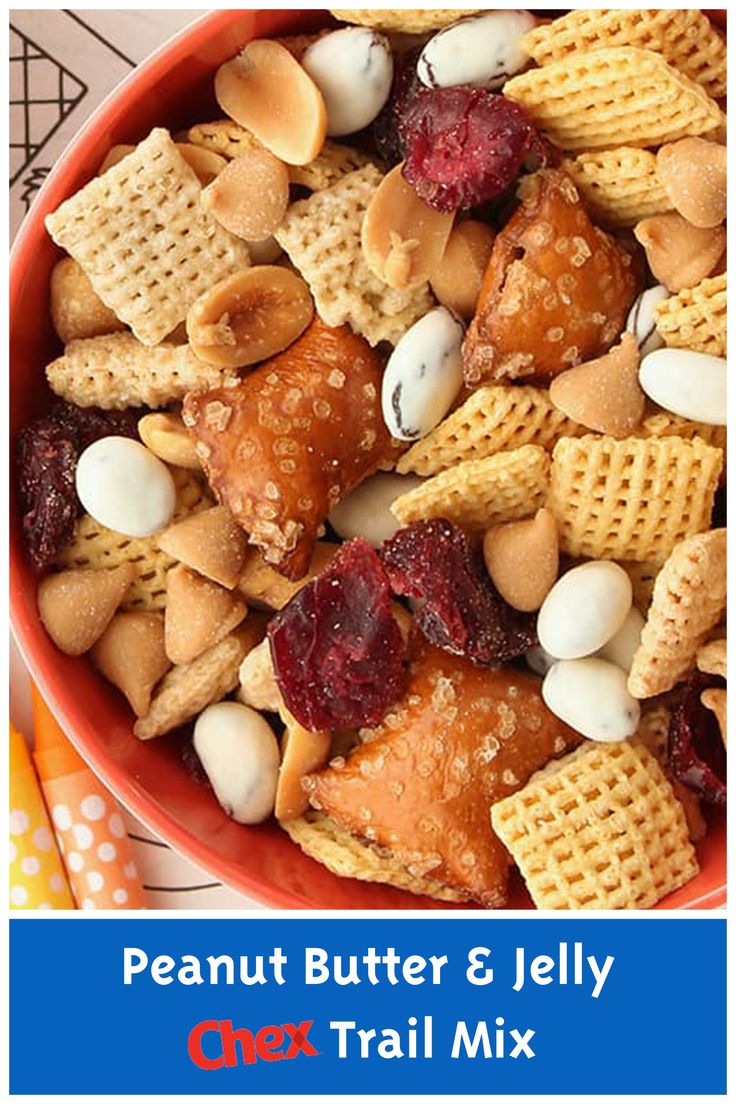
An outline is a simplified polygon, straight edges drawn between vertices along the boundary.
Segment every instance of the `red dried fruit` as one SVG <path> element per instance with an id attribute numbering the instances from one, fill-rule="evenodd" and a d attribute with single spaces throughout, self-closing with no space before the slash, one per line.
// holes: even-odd
<path id="1" fill-rule="evenodd" d="M 397 622 L 392 613 L 390 588 L 384 567 L 375 551 L 363 538 L 345 543 L 327 568 L 299 591 L 269 624 L 268 636 L 277 682 L 287 707 L 300 724 L 311 731 L 349 729 L 379 723 L 390 706 L 402 695 L 405 681 L 405 645 Z"/>
<path id="2" fill-rule="evenodd" d="M 530 156 L 543 166 L 551 163 L 555 156 L 550 145 L 537 132 L 524 108 L 501 95 L 464 87 L 442 89 L 427 89 L 416 95 L 401 116 L 399 131 L 405 158 L 403 174 L 421 198 L 437 210 L 448 212 L 481 204 L 501 196 L 515 180 Z"/>
<path id="3" fill-rule="evenodd" d="M 20 432 L 16 452 L 16 472 L 21 505 L 23 530 L 30 558 L 35 568 L 40 572 L 48 567 L 73 534 L 75 522 L 81 511 L 75 488 L 75 474 L 78 457 L 85 448 L 99 438 L 111 435 L 136 436 L 135 420 L 131 414 L 79 408 L 70 404 L 58 403 L 51 413 L 32 421 Z"/>
<path id="4" fill-rule="evenodd" d="M 391 91 L 388 100 L 370 127 L 370 133 L 379 155 L 389 168 L 399 163 L 404 157 L 403 145 L 399 130 L 403 116 L 417 94 L 423 87 L 417 76 L 417 63 L 422 50 L 421 46 L 394 57 L 394 73 Z"/>
<path id="5" fill-rule="evenodd" d="M 417 522 L 399 531 L 381 546 L 381 556 L 386 566 L 390 583 L 395 593 L 422 600 L 424 604 L 415 612 L 415 622 L 425 637 L 432 643 L 454 654 L 465 656 L 478 665 L 491 665 L 509 661 L 537 645 L 536 616 L 517 612 L 502 599 L 481 563 L 479 551 L 474 550 L 466 532 L 446 519 L 436 518 Z"/>
<path id="6" fill-rule="evenodd" d="M 714 713 L 700 702 L 700 695 L 706 689 L 725 686 L 725 681 L 717 677 L 695 672 L 685 685 L 680 702 L 674 709 L 671 716 L 668 735 L 668 759 L 672 773 L 676 779 L 700 796 L 703 801 L 721 807 L 726 805 L 726 755 L 720 730 Z"/>

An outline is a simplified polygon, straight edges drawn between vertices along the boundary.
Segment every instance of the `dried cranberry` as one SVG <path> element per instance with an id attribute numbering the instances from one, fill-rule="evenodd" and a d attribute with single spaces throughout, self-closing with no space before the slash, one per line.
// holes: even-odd
<path id="1" fill-rule="evenodd" d="M 376 552 L 365 540 L 357 539 L 343 545 L 327 569 L 300 590 L 269 624 L 268 635 L 278 684 L 288 709 L 303 726 L 312 731 L 342 729 L 379 724 L 389 706 L 402 695 L 405 679 L 405 644 L 391 609 L 391 593 L 386 573 Z"/>
<path id="2" fill-rule="evenodd" d="M 72 536 L 75 522 L 81 511 L 75 488 L 75 474 L 78 457 L 85 448 L 99 438 L 111 435 L 136 436 L 135 420 L 131 414 L 79 408 L 70 404 L 60 403 L 50 413 L 29 423 L 19 434 L 16 452 L 16 471 L 21 504 L 23 531 L 31 560 L 35 568 L 40 571 L 48 567 Z"/>
<path id="3" fill-rule="evenodd" d="M 713 712 L 701 704 L 700 695 L 706 688 L 726 686 L 723 680 L 718 677 L 695 672 L 685 685 L 680 702 L 672 712 L 668 734 L 668 759 L 672 773 L 676 779 L 700 796 L 703 801 L 721 807 L 726 805 L 726 754 L 718 723 Z"/>
<path id="4" fill-rule="evenodd" d="M 417 62 L 421 53 L 421 46 L 394 57 L 394 73 L 391 91 L 388 100 L 370 127 L 370 133 L 379 156 L 391 167 L 400 162 L 404 155 L 403 146 L 399 131 L 400 124 L 406 110 L 422 87 L 417 75 Z"/>
<path id="5" fill-rule="evenodd" d="M 415 615 L 416 624 L 429 641 L 449 652 L 465 656 L 478 665 L 498 664 L 519 656 L 538 644 L 534 615 L 520 613 L 508 605 L 496 590 L 464 530 L 443 518 L 415 522 L 382 544 L 381 552 L 392 587 L 397 594 L 424 600 Z"/>
<path id="6" fill-rule="evenodd" d="M 552 147 L 537 133 L 525 109 L 504 96 L 466 87 L 422 90 L 404 111 L 400 123 L 400 136 L 405 156 L 404 176 L 428 205 L 446 213 L 478 205 L 501 196 L 517 178 L 527 158 L 533 155 L 539 163 L 546 165 L 553 159 Z"/>

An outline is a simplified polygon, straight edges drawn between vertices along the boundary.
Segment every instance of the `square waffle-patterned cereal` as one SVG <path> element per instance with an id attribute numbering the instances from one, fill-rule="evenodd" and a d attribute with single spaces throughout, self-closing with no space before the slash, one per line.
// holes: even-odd
<path id="1" fill-rule="evenodd" d="M 332 15 L 338 19 L 349 23 L 368 26 L 375 30 L 411 34 L 421 34 L 443 28 L 462 18 L 476 13 L 481 9 L 433 9 L 427 10 L 405 9 L 390 9 L 386 10 L 372 9 L 356 9 L 338 10 L 330 9 Z"/>
<path id="2" fill-rule="evenodd" d="M 308 856 L 321 863 L 338 876 L 354 878 L 362 881 L 383 883 L 417 894 L 429 896 L 443 901 L 466 902 L 468 896 L 429 877 L 413 874 L 394 857 L 356 838 L 330 818 L 314 810 L 309 810 L 303 816 L 281 822 L 281 826 Z"/>
<path id="3" fill-rule="evenodd" d="M 724 117 L 717 103 L 697 84 L 668 64 L 660 54 L 632 47 L 613 47 L 571 56 L 538 69 L 533 69 L 512 78 L 504 87 L 503 92 L 528 110 L 536 126 L 559 148 L 570 151 L 599 149 L 624 145 L 646 147 L 663 144 L 687 136 L 713 136 L 723 125 Z"/>
<path id="4" fill-rule="evenodd" d="M 528 32 L 522 40 L 522 48 L 540 65 L 567 58 L 572 54 L 619 46 L 634 46 L 659 53 L 673 66 L 701 85 L 715 98 L 726 95 L 726 43 L 700 9 L 590 9 L 573 11 L 549 24 L 541 25 Z"/>
<path id="5" fill-rule="evenodd" d="M 727 306 L 727 274 L 706 278 L 693 288 L 684 289 L 674 296 L 655 305 L 655 316 L 657 329 L 668 346 L 689 349 L 721 357 L 726 357 L 727 339 L 726 310 Z"/>
<path id="6" fill-rule="evenodd" d="M 341 178 L 336 184 L 292 205 L 275 235 L 277 240 L 310 287 L 320 318 L 331 328 L 347 323 L 373 346 L 384 340 L 395 344 L 412 324 L 431 309 L 433 300 L 426 285 L 412 290 L 392 290 L 371 273 L 364 259 L 361 244 L 361 226 L 368 205 L 383 177 L 374 165 L 370 164 Z"/>
<path id="7" fill-rule="evenodd" d="M 404 526 L 420 519 L 441 517 L 471 529 L 485 529 L 496 524 L 533 515 L 545 502 L 548 490 L 550 462 L 548 453 L 540 446 L 526 445 L 514 450 L 497 453 L 484 459 L 466 461 L 444 471 L 396 499 L 390 509 Z"/>
<path id="8" fill-rule="evenodd" d="M 639 742 L 606 743 L 587 743 L 536 773 L 523 789 L 491 807 L 492 826 L 517 863 L 536 906 L 551 909 L 647 909 L 698 874 L 699 868 L 682 807 L 655 757 Z"/>
<path id="9" fill-rule="evenodd" d="M 654 413 L 647 415 L 636 431 L 635 435 L 649 438 L 680 437 L 691 441 L 696 436 L 713 447 L 724 450 L 724 464 L 727 435 L 726 426 L 715 426 L 690 420 L 663 410 L 658 410 Z"/>
<path id="10" fill-rule="evenodd" d="M 90 182 L 46 218 L 46 226 L 54 241 L 74 257 L 84 270 L 98 296 L 147 346 L 159 343 L 182 321 L 194 300 L 222 278 L 250 265 L 246 244 L 226 231 L 200 204 L 201 185 L 192 168 L 187 164 L 166 130 L 157 127 L 130 155 Z"/>
<path id="11" fill-rule="evenodd" d="M 425 437 L 414 444 L 399 460 L 396 467 L 397 472 L 430 476 L 463 461 L 483 459 L 498 452 L 531 444 L 550 449 L 561 436 L 572 436 L 586 431 L 551 404 L 547 391 L 533 386 L 508 386 L 501 384 L 479 388 L 458 408 Z"/>
<path id="12" fill-rule="evenodd" d="M 588 435 L 578 438 L 561 438 L 553 450 L 549 499 L 547 505 L 557 520 L 561 551 L 569 555 L 603 559 L 663 562 L 678 542 L 708 528 L 724 454 L 696 437 L 691 442 L 675 436 L 644 439 L 630 437 L 619 440 L 607 436 Z"/>
<path id="13" fill-rule="evenodd" d="M 144 345 L 129 333 L 118 333 L 96 337 L 74 340 L 65 347 L 64 354 L 46 367 L 46 375 L 51 389 L 62 398 L 81 407 L 95 406 L 105 409 L 124 409 L 140 406 L 158 408 L 183 399 L 188 392 L 208 389 L 222 384 L 225 374 L 222 369 L 199 360 L 187 345 L 161 344 L 153 347 Z"/>
<path id="14" fill-rule="evenodd" d="M 639 220 L 671 210 L 672 204 L 657 174 L 656 157 L 651 151 L 629 146 L 623 146 L 614 149 L 583 153 L 574 158 L 563 158 L 562 167 L 574 181 L 593 218 L 612 228 L 633 227 Z"/>
<path id="15" fill-rule="evenodd" d="M 316 158 L 304 166 L 288 166 L 291 183 L 309 188 L 313 192 L 330 187 L 344 176 L 370 163 L 372 159 L 363 153 L 346 145 L 327 139 Z M 263 148 L 260 142 L 248 130 L 231 120 L 217 120 L 211 123 L 199 124 L 189 129 L 187 137 L 191 143 L 213 151 L 229 159 L 234 159 L 254 149 Z"/>
<path id="16" fill-rule="evenodd" d="M 121 605 L 121 609 L 153 611 L 164 609 L 166 604 L 166 574 L 176 562 L 157 547 L 156 537 L 136 538 L 125 536 L 102 526 L 89 515 L 85 515 L 76 522 L 74 537 L 58 556 L 55 564 L 62 568 L 78 568 L 101 569 L 113 568 L 125 563 L 132 563 L 136 573 Z M 176 521 L 213 505 L 211 499 L 205 495 L 201 483 L 192 473 L 180 468 L 171 468 L 177 492 L 176 506 L 172 521 Z"/>
<path id="17" fill-rule="evenodd" d="M 720 529 L 696 534 L 676 545 L 657 577 L 652 601 L 628 678 L 628 690 L 635 698 L 647 698 L 669 690 L 695 667 L 698 650 L 723 614 L 726 604 L 726 529 Z"/>

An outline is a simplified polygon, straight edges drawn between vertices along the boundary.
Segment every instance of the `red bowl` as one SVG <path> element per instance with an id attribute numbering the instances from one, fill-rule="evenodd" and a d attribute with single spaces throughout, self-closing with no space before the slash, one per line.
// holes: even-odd
<path id="1" fill-rule="evenodd" d="M 226 816 L 209 790 L 193 779 L 183 767 L 175 745 L 167 738 L 142 743 L 132 735 L 132 715 L 123 699 L 84 659 L 69 658 L 56 649 L 40 624 L 36 603 L 36 579 L 25 554 L 17 506 L 11 489 L 10 546 L 10 605 L 15 636 L 33 677 L 75 746 L 120 800 L 154 832 L 217 879 L 268 905 L 284 908 L 331 909 L 429 909 L 438 903 L 387 887 L 338 878 L 307 857 L 276 826 L 242 827 Z M 42 225 L 44 217 L 93 176 L 111 144 L 138 142 L 156 124 L 178 129 L 219 115 L 212 93 L 213 70 L 252 37 L 301 32 L 325 23 L 325 13 L 227 10 L 211 13 L 193 23 L 140 66 L 103 103 L 73 141 L 50 174 L 26 218 L 12 252 L 10 272 L 10 425 L 12 441 L 26 421 L 46 409 L 51 396 L 43 380 L 43 368 L 60 350 L 49 319 L 49 275 L 59 254 Z M 716 817 L 706 840 L 699 847 L 701 875 L 656 907 L 705 909 L 725 902 L 726 841 L 724 817 Z M 527 893 L 520 886 L 511 899 L 511 908 L 531 908 Z"/>

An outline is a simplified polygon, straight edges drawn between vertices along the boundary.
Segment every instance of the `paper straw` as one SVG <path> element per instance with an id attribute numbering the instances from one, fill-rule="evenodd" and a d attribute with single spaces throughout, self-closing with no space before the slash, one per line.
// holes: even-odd
<path id="1" fill-rule="evenodd" d="M 75 900 L 81 909 L 136 909 L 146 907 L 143 890 L 119 806 L 116 800 L 96 777 L 67 739 L 35 686 L 33 686 L 33 703 L 35 739 L 34 759 Z"/>
<path id="2" fill-rule="evenodd" d="M 75 905 L 61 860 L 39 784 L 23 735 L 10 723 L 9 785 L 10 793 L 9 841 L 10 861 L 9 897 L 11 909 L 74 909 Z"/>

